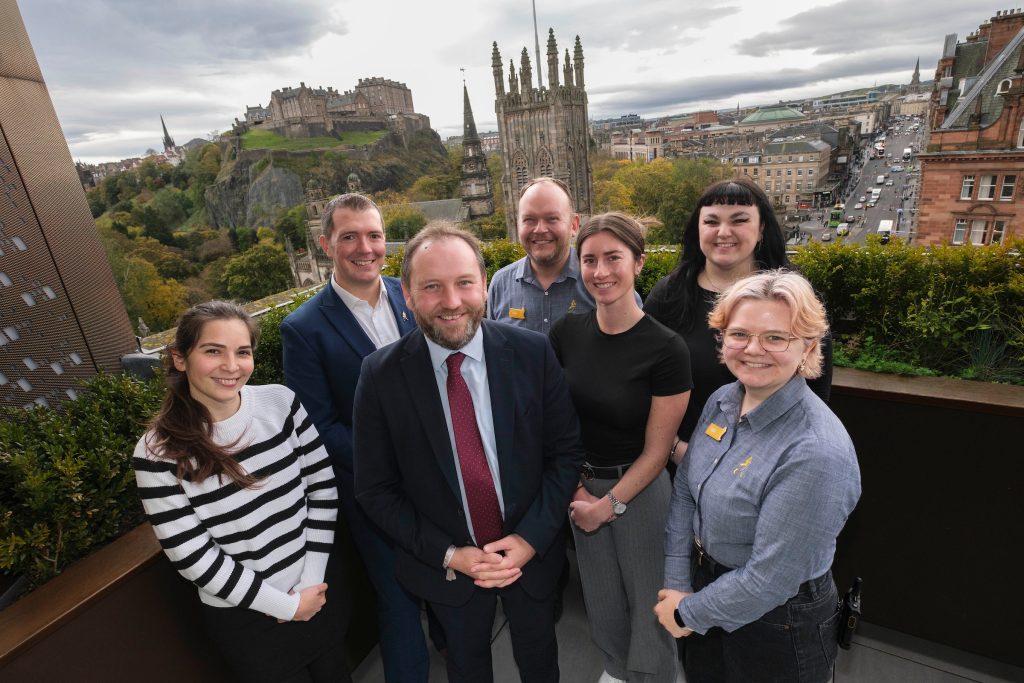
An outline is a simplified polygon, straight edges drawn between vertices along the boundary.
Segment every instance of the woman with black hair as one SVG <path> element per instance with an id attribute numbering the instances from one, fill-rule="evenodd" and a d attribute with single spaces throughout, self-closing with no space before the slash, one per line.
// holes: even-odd
<path id="1" fill-rule="evenodd" d="M 176 569 L 198 588 L 208 638 L 216 645 L 238 681 L 293 682 L 349 680 L 342 658 L 333 645 L 340 627 L 327 616 L 325 575 L 337 513 L 337 493 L 332 467 L 310 418 L 292 391 L 281 385 L 245 386 L 253 370 L 257 328 L 250 316 L 236 303 L 215 301 L 197 305 L 182 315 L 166 358 L 167 392 L 160 411 L 136 447 L 133 459 L 140 499 L 162 547 Z"/>
<path id="2" fill-rule="evenodd" d="M 745 177 L 713 183 L 701 196 L 684 230 L 680 261 L 672 273 L 655 284 L 644 304 L 645 313 L 683 337 L 690 352 L 693 386 L 688 407 L 670 454 L 672 462 L 678 465 L 686 451 L 688 442 L 708 397 L 720 387 L 736 380 L 728 369 L 718 361 L 718 347 L 714 333 L 708 326 L 707 319 L 719 294 L 739 280 L 760 270 L 792 268 L 786 256 L 783 233 L 767 196 L 761 188 Z M 830 392 L 832 368 L 830 338 L 823 343 L 824 362 L 821 376 L 808 382 L 811 390 L 826 402 Z"/>

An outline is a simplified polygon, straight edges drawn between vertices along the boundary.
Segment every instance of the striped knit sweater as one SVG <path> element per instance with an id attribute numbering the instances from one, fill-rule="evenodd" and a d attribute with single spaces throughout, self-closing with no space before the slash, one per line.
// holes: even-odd
<path id="1" fill-rule="evenodd" d="M 240 409 L 235 415 L 214 425 L 214 437 L 218 443 L 229 444 L 240 438 L 236 459 L 246 471 L 261 478 L 254 488 L 244 489 L 225 477 L 211 476 L 199 484 L 176 478 L 174 463 L 155 454 L 149 446 L 152 431 L 141 437 L 133 457 L 139 496 L 164 551 L 179 572 L 198 587 L 200 599 L 209 606 L 249 608 L 283 620 L 292 620 L 299 604 L 299 590 L 322 582 L 332 544 L 338 505 L 334 473 L 313 423 L 292 391 L 281 385 L 243 386 Z"/>

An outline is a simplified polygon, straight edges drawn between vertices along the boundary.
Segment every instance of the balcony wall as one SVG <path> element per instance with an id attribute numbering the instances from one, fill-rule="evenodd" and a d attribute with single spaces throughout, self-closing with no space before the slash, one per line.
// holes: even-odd
<path id="1" fill-rule="evenodd" d="M 1024 666 L 1024 629 L 1020 621 L 1019 571 L 1024 485 L 1024 388 L 935 378 L 906 378 L 837 368 L 830 405 L 848 429 L 856 447 L 862 472 L 863 494 L 840 539 L 834 570 L 842 591 L 856 574 L 863 578 L 864 620 L 893 630 L 1018 666 Z"/>

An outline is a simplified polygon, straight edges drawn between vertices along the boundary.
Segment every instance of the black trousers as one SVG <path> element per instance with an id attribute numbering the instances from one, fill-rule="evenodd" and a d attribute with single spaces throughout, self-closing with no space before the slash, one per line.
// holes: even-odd
<path id="1" fill-rule="evenodd" d="M 704 635 L 694 633 L 682 640 L 684 670 L 688 683 L 823 683 L 831 677 L 838 646 L 837 641 L 839 602 L 836 588 L 830 571 L 802 584 L 797 595 L 757 620 L 730 633 L 714 626 Z M 694 562 L 693 589 L 698 592 L 718 577 L 706 570 L 708 563 L 698 567 Z"/>
<path id="2" fill-rule="evenodd" d="M 514 656 L 523 683 L 554 683 L 559 680 L 558 655 L 554 624 L 554 605 L 556 590 L 540 601 L 528 595 L 516 582 L 504 588 L 477 589 L 466 604 L 455 607 L 433 603 L 429 603 L 444 629 L 448 642 L 447 670 L 449 683 L 492 683 L 491 637 L 498 598 L 502 600 L 502 607 L 508 621 Z"/>
<path id="3" fill-rule="evenodd" d="M 336 646 L 332 638 L 340 629 L 335 611 L 329 602 L 311 621 L 278 623 L 276 619 L 252 610 L 233 607 L 220 608 L 201 604 L 207 635 L 220 651 L 238 683 L 339 683 L 351 681 L 344 659 L 344 650 Z"/>

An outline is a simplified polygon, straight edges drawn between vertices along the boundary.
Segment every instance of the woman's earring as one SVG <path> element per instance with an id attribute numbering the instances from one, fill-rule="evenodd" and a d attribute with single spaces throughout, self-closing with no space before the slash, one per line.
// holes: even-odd
<path id="1" fill-rule="evenodd" d="M 806 360 L 807 359 L 803 358 L 798 369 L 798 373 L 803 373 L 805 369 L 806 365 Z"/>

